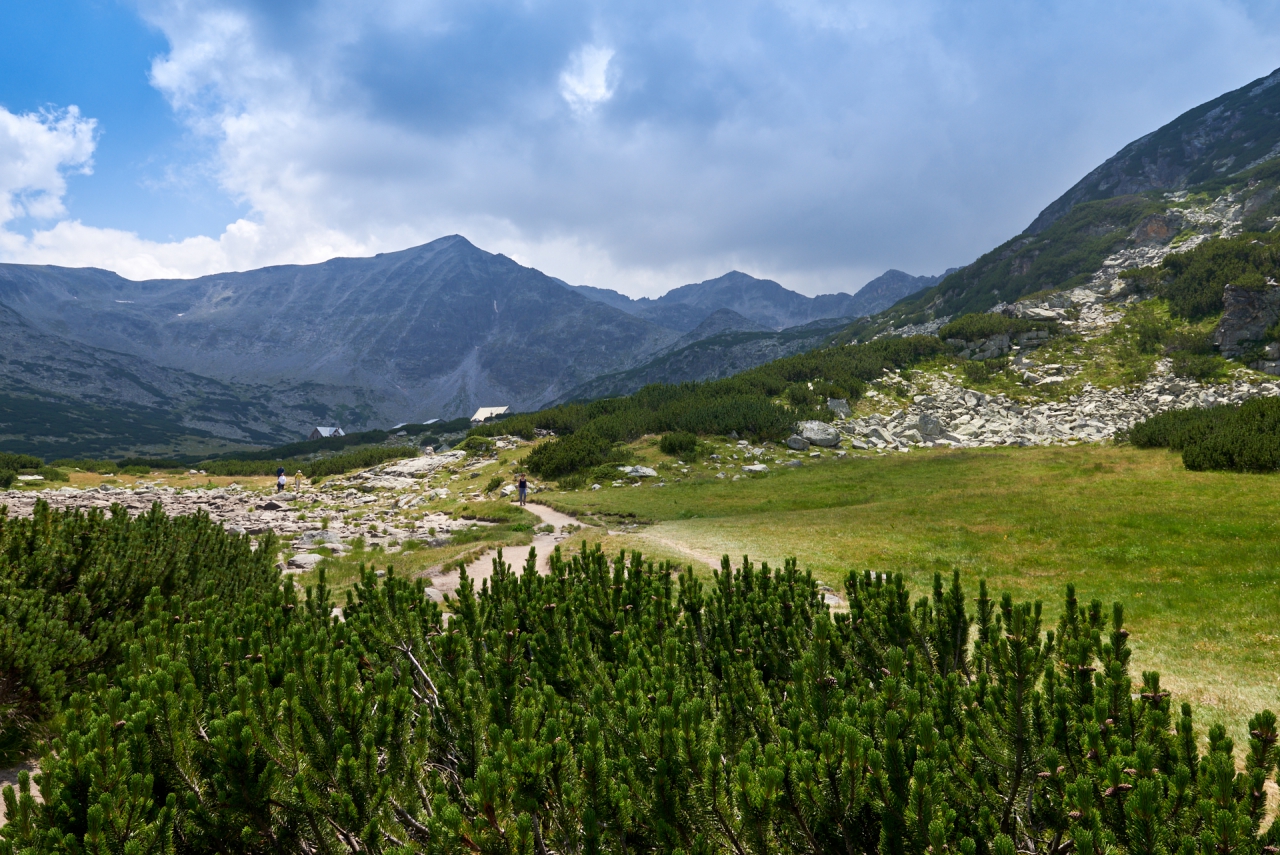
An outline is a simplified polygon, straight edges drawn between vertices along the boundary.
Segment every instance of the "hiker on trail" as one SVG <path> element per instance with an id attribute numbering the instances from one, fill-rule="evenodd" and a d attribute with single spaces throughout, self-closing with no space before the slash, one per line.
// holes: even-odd
<path id="1" fill-rule="evenodd" d="M 302 470 L 297 470 L 294 477 L 294 486 L 295 492 L 300 492 L 303 475 Z"/>
<path id="2" fill-rule="evenodd" d="M 287 484 L 287 480 L 284 467 L 279 467 L 277 471 L 277 493 L 283 492 Z"/>
<path id="3" fill-rule="evenodd" d="M 521 473 L 519 476 L 517 486 L 518 489 L 519 505 L 523 507 L 526 503 L 526 499 L 528 490 L 528 482 L 525 474 Z"/>

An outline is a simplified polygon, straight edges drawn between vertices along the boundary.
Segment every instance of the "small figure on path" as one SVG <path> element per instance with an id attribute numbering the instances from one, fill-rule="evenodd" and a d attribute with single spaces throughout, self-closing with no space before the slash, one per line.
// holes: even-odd
<path id="1" fill-rule="evenodd" d="M 294 492 L 300 492 L 301 488 L 301 483 L 303 478 L 303 474 L 301 470 L 297 470 L 294 477 Z"/>
<path id="2" fill-rule="evenodd" d="M 521 473 L 519 476 L 517 484 L 519 501 L 519 505 L 523 507 L 526 503 L 526 499 L 528 490 L 528 482 L 525 474 Z"/>
<path id="3" fill-rule="evenodd" d="M 277 470 L 277 493 L 283 492 L 287 484 L 287 480 L 284 467 L 279 467 Z"/>

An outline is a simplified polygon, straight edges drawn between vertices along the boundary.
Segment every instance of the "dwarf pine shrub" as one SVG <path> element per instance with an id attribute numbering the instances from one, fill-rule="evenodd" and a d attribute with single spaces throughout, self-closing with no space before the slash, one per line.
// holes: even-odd
<path id="1" fill-rule="evenodd" d="M 1133 676 L 1122 608 L 1080 603 L 1070 586 L 1057 627 L 1045 626 L 1040 605 L 963 589 L 958 573 L 915 600 L 899 576 L 851 572 L 845 583 L 849 613 L 831 614 L 814 579 L 790 561 L 781 569 L 725 562 L 713 578 L 585 547 L 567 557 L 556 550 L 544 577 L 532 557 L 520 573 L 500 561 L 479 590 L 464 574 L 448 620 L 418 581 L 366 572 L 336 619 L 324 576 L 306 592 L 273 582 L 251 597 L 226 597 L 216 583 L 195 599 L 155 584 L 120 641 L 121 656 L 92 669 L 60 706 L 58 726 L 44 745 L 37 803 L 26 778 L 4 794 L 9 823 L 0 830 L 0 853 L 74 852 L 697 853 L 958 853 L 964 855 L 1151 853 L 1259 855 L 1277 842 L 1276 827 L 1263 833 L 1266 783 L 1276 770 L 1276 719 L 1267 711 L 1250 720 L 1248 744 L 1237 747 L 1217 725 L 1201 743 L 1189 705 L 1176 703 L 1154 672 Z M 40 564 L 67 552 L 51 544 L 33 550 Z M 233 561 L 253 577 L 253 553 Z"/>
<path id="2" fill-rule="evenodd" d="M 1127 438 L 1137 447 L 1162 447 L 1181 452 L 1184 464 L 1189 469 L 1264 473 L 1280 470 L 1280 398 L 1255 398 L 1240 404 L 1166 412 L 1140 422 L 1128 431 Z"/>

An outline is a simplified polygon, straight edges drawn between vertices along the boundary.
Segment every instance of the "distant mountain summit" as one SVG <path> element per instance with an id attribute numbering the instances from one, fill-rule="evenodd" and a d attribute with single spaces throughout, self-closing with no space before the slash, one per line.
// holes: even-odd
<path id="1" fill-rule="evenodd" d="M 270 391 L 303 407 L 281 413 L 282 430 L 308 432 L 312 421 L 357 427 L 471 413 L 479 405 L 504 404 L 515 410 L 536 408 L 597 375 L 626 368 L 679 338 L 679 334 L 577 294 L 541 272 L 479 249 L 458 235 L 410 249 L 369 258 L 338 258 L 320 264 L 282 266 L 182 280 L 131 281 L 102 270 L 0 264 L 0 304 L 28 334 L 21 352 L 22 360 L 58 359 L 58 351 L 125 353 L 140 363 L 179 372 Z M 15 355 L 17 342 L 0 343 L 0 357 Z M 222 435 L 248 436 L 219 424 Z M 266 420 L 255 415 L 254 429 L 263 430 Z M 6 358 L 3 364 L 18 371 L 18 363 Z M 333 390 L 360 390 L 358 396 Z"/>
<path id="2" fill-rule="evenodd" d="M 955 267 L 938 276 L 914 276 L 892 268 L 866 284 L 853 295 L 851 307 L 847 317 L 862 317 L 875 314 L 888 308 L 902 299 L 935 285 L 945 276 L 953 272 Z"/>
<path id="3" fill-rule="evenodd" d="M 839 293 L 809 297 L 790 290 L 772 280 L 760 279 L 738 271 L 732 271 L 717 278 L 675 288 L 660 297 L 633 299 L 615 291 L 588 286 L 576 286 L 575 290 L 593 299 L 675 331 L 687 334 L 705 321 L 711 313 L 726 309 L 764 328 L 776 331 L 830 318 L 852 318 L 872 314 L 911 294 L 935 284 L 941 277 L 914 276 L 895 270 L 890 270 L 868 283 L 855 294 Z"/>
<path id="4" fill-rule="evenodd" d="M 1159 129 L 1130 143 L 1045 208 L 1026 230 L 1030 234 L 1038 234 L 1080 203 L 1157 190 L 1181 190 L 1213 179 L 1237 174 L 1280 156 L 1280 74 L 1280 68 L 1269 75 L 1191 109 Z"/>

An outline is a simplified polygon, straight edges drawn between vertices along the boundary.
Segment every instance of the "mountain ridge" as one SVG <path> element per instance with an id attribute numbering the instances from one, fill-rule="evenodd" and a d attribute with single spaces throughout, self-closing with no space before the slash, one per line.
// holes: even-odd
<path id="1" fill-rule="evenodd" d="M 1094 169 L 1043 210 L 1024 232 L 1030 234 L 1039 233 L 1080 203 L 1157 190 L 1179 190 L 1220 177 L 1238 174 L 1280 156 L 1280 98 L 1280 68 L 1265 76 L 1184 112 L 1172 121 L 1130 143 Z"/>

